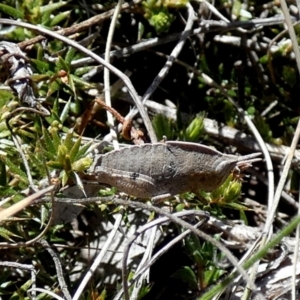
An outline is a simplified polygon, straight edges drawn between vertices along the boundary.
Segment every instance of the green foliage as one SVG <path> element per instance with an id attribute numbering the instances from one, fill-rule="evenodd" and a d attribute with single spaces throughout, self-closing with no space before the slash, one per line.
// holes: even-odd
<path id="1" fill-rule="evenodd" d="M 9 230 L 5 228 L 0 226 L 0 236 L 7 240 L 14 242 L 14 240 L 10 237 L 18 237 L 18 236 L 14 234 L 14 233 Z"/>
<path id="2" fill-rule="evenodd" d="M 71 64 L 72 60 L 81 57 L 73 48 L 69 48 L 67 52 L 65 53 L 65 57 L 59 56 L 55 63 L 46 61 L 44 57 L 44 53 L 43 49 L 39 48 L 39 59 L 32 59 L 33 66 L 43 75 L 36 75 L 32 76 L 33 80 L 41 85 L 39 89 L 39 92 L 41 96 L 53 101 L 55 98 L 49 97 L 60 91 L 64 92 L 75 98 L 75 102 L 76 106 L 80 106 L 77 93 L 77 89 L 85 90 L 94 86 L 84 81 L 74 74 L 74 70 L 72 69 Z M 59 45 L 52 44 L 56 47 Z"/>
<path id="3" fill-rule="evenodd" d="M 207 192 L 200 191 L 200 194 L 210 206 L 226 207 L 227 208 L 238 210 L 242 213 L 242 211 L 247 210 L 248 210 L 248 207 L 238 202 L 238 200 L 241 194 L 241 189 L 242 185 L 241 182 L 234 179 L 233 174 L 231 174 L 222 185 L 213 191 L 209 193 Z"/>
<path id="4" fill-rule="evenodd" d="M 175 128 L 173 120 L 167 118 L 163 115 L 162 114 L 158 114 L 156 115 L 155 115 L 152 121 L 152 124 L 158 139 L 158 140 L 162 140 L 165 136 L 167 139 L 168 140 L 173 140 L 175 137 Z"/>
<path id="5" fill-rule="evenodd" d="M 177 139 L 192 142 L 198 142 L 203 134 L 204 132 L 204 123 L 203 125 L 204 114 L 199 114 L 188 124 L 181 124 L 181 121 L 177 121 L 176 123 L 172 120 L 161 114 L 157 114 L 152 120 L 152 124 L 159 140 L 162 140 L 164 136 L 169 140 L 175 140 Z"/>
<path id="6" fill-rule="evenodd" d="M 177 278 L 188 284 L 189 288 L 193 290 L 196 290 L 198 286 L 197 277 L 194 271 L 188 266 L 185 266 L 183 267 L 174 273 L 173 277 L 176 278 Z"/>
<path id="7" fill-rule="evenodd" d="M 233 17 L 234 15 L 234 19 L 244 20 L 244 21 L 252 19 L 252 15 L 251 15 L 250 11 L 245 10 L 243 7 L 243 3 L 241 1 L 237 0 L 235 0 L 234 2 L 233 0 L 232 13 Z"/>
<path id="8" fill-rule="evenodd" d="M 19 189 L 26 188 L 28 185 L 28 178 L 24 168 L 22 160 L 11 137 L 12 133 L 22 141 L 22 147 L 23 151 L 30 151 L 30 145 L 28 144 L 31 139 L 35 137 L 35 131 L 34 127 L 23 123 L 22 116 L 18 114 L 12 116 L 11 114 L 18 105 L 18 102 L 10 99 L 10 97 L 4 97 L 0 111 L 0 187 L 0 196 L 6 196 L 14 194 Z M 10 116 L 8 124 L 9 122 L 10 130 L 7 125 L 7 117 Z"/>
<path id="9" fill-rule="evenodd" d="M 183 140 L 191 142 L 198 142 L 203 134 L 204 132 L 204 126 L 203 122 L 204 118 L 204 114 L 198 114 L 188 125 L 186 128 L 182 129 L 181 133 L 180 134 L 180 139 Z"/>
<path id="10" fill-rule="evenodd" d="M 174 16 L 170 13 L 168 12 L 167 8 L 162 8 L 158 11 L 159 10 L 152 10 L 150 15 L 149 11 L 148 14 L 146 16 L 149 20 L 150 25 L 152 25 L 155 29 L 158 34 L 163 33 L 168 31 L 171 24 L 174 19 Z"/>
<path id="11" fill-rule="evenodd" d="M 29 280 L 23 284 L 10 298 L 9 300 L 22 300 L 29 299 L 25 296 L 27 295 L 27 290 L 31 288 L 32 282 L 33 281 Z"/>
<path id="12" fill-rule="evenodd" d="M 284 81 L 288 83 L 287 84 L 291 87 L 294 87 L 297 83 L 298 79 L 297 77 L 297 73 L 295 69 L 290 67 L 291 66 L 283 66 L 283 70 L 282 73 Z"/>
<path id="13" fill-rule="evenodd" d="M 216 263 L 225 257 L 220 253 L 217 254 L 217 249 L 209 243 L 205 242 L 201 243 L 198 237 L 191 233 L 189 236 L 185 238 L 185 248 L 189 256 L 197 267 L 193 269 L 189 266 L 185 266 L 176 272 L 173 276 L 180 279 L 188 284 L 190 289 L 194 290 L 201 289 L 201 287 L 206 287 L 218 281 L 221 276 L 226 272 L 219 267 L 218 267 Z"/>
<path id="14" fill-rule="evenodd" d="M 58 134 L 56 128 L 51 128 L 50 133 L 43 127 L 43 137 L 40 141 L 39 147 L 41 156 L 47 159 L 46 165 L 52 169 L 56 169 L 61 171 L 62 184 L 65 185 L 70 178 L 80 186 L 83 186 L 77 174 L 78 172 L 82 172 L 90 166 L 92 162 L 91 158 L 86 157 L 90 146 L 90 144 L 87 144 L 81 147 L 81 137 L 77 137 L 71 129 L 67 134 L 66 137 L 62 139 Z"/>
<path id="15" fill-rule="evenodd" d="M 158 34 L 163 33 L 168 31 L 172 23 L 175 19 L 175 15 L 169 11 L 169 8 L 179 8 L 183 7 L 187 4 L 188 0 L 166 0 L 160 1 L 162 0 L 147 0 L 143 2 L 143 6 L 145 11 L 144 15 L 149 22 L 155 29 Z"/>
<path id="16" fill-rule="evenodd" d="M 26 184 L 28 184 L 28 179 L 26 173 L 21 169 L 19 167 L 16 163 L 16 161 L 11 160 L 7 157 L 6 156 L 2 156 L 0 159 L 8 168 L 9 172 L 12 174 L 14 174 L 14 178 L 15 178 L 21 181 Z"/>
<path id="17" fill-rule="evenodd" d="M 271 142 L 272 140 L 272 132 L 270 126 L 268 124 L 262 117 L 258 116 L 255 119 L 255 124 L 265 142 Z"/>
<path id="18" fill-rule="evenodd" d="M 151 288 L 151 284 L 144 284 L 141 289 L 138 296 L 138 300 L 142 300 L 143 298 L 144 297 L 150 292 Z"/>
<path id="19" fill-rule="evenodd" d="M 1 11 L 17 19 L 19 18 L 23 18 L 24 17 L 24 13 L 21 11 L 10 6 L 0 3 L 0 11 Z"/>
<path id="20" fill-rule="evenodd" d="M 41 24 L 44 26 L 54 26 L 60 23 L 68 18 L 70 13 L 69 11 L 61 12 L 57 13 L 60 10 L 66 5 L 67 5 L 67 1 L 57 1 L 59 2 L 49 4 L 48 1 L 40 0 L 27 0 L 23 1 L 17 1 L 13 5 L 9 5 L 2 3 L 0 5 L 0 10 L 6 14 L 16 19 L 20 19 L 29 23 L 34 24 Z M 6 38 L 20 41 L 33 37 L 33 33 L 24 29 L 20 27 L 14 31 L 6 34 Z M 55 16 L 53 19 L 53 14 Z"/>

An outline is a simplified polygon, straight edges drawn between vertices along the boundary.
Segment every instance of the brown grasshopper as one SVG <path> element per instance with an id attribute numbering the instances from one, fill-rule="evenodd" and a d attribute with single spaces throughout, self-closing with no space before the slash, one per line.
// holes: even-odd
<path id="1" fill-rule="evenodd" d="M 128 147 L 118 150 L 112 151 L 106 154 L 98 156 L 88 173 L 93 176 L 97 182 L 110 185 L 115 187 L 121 191 L 133 196 L 141 198 L 150 198 L 156 202 L 176 195 L 181 193 L 190 191 L 195 193 L 200 190 L 210 192 L 217 188 L 226 180 L 230 173 L 238 168 L 242 169 L 251 166 L 251 163 L 262 159 L 256 157 L 261 153 L 256 153 L 244 156 L 227 155 L 203 145 L 194 143 L 173 141 L 168 141 L 164 143 L 146 144 Z"/>

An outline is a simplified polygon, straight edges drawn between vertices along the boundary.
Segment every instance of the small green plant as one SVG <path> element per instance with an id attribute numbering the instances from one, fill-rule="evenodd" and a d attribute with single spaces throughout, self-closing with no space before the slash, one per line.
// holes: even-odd
<path id="1" fill-rule="evenodd" d="M 80 186 L 82 186 L 78 173 L 82 172 L 88 168 L 92 164 L 92 159 L 86 156 L 88 151 L 90 147 L 90 144 L 87 144 L 81 147 L 81 138 L 75 135 L 71 129 L 68 133 L 64 139 L 60 137 L 57 132 L 57 128 L 54 126 L 50 129 L 50 133 L 43 127 L 43 136 L 40 142 L 40 153 L 47 158 L 46 165 L 53 169 L 61 170 L 60 177 L 64 186 L 70 178 Z"/>
<path id="2" fill-rule="evenodd" d="M 158 34 L 163 33 L 168 31 L 172 23 L 175 19 L 175 15 L 170 12 L 169 8 L 179 8 L 183 7 L 187 4 L 188 0 L 180 0 L 176 1 L 170 0 L 148 0 L 143 2 L 143 6 L 145 11 L 144 15 L 149 22 L 151 26 L 153 26 Z"/>
<path id="3" fill-rule="evenodd" d="M 186 125 L 179 120 L 176 122 L 170 119 L 163 115 L 159 114 L 154 117 L 152 121 L 153 126 L 159 141 L 165 137 L 169 140 L 173 140 L 177 139 L 190 142 L 198 142 L 203 134 L 204 132 L 204 124 L 203 122 L 204 118 L 204 114 L 200 113 Z"/>
<path id="4" fill-rule="evenodd" d="M 180 139 L 185 141 L 192 142 L 198 142 L 203 135 L 204 131 L 204 122 L 203 124 L 204 119 L 204 115 L 203 113 L 199 113 L 186 127 L 181 130 L 180 135 Z"/>
<path id="5" fill-rule="evenodd" d="M 155 115 L 152 121 L 152 125 L 153 125 L 155 132 L 157 136 L 158 140 L 162 140 L 165 136 L 167 139 L 168 140 L 173 140 L 175 137 L 175 126 L 174 121 L 161 114 L 156 114 L 158 115 Z"/>
<path id="6" fill-rule="evenodd" d="M 241 182 L 235 179 L 232 173 L 221 186 L 215 190 L 209 193 L 201 191 L 200 192 L 201 197 L 205 199 L 208 204 L 208 210 L 219 208 L 216 211 L 218 216 L 221 211 L 220 209 L 224 208 L 228 208 L 236 210 L 240 212 L 241 219 L 247 224 L 247 219 L 245 213 L 246 210 L 249 210 L 249 208 L 238 201 L 241 194 L 241 190 L 242 184 Z"/>
<path id="7" fill-rule="evenodd" d="M 176 272 L 173 276 L 180 279 L 188 284 L 191 290 L 201 290 L 214 283 L 226 272 L 218 266 L 216 262 L 224 258 L 222 253 L 217 253 L 217 249 L 213 248 L 215 247 L 209 243 L 205 242 L 201 243 L 198 237 L 191 233 L 184 241 L 184 245 L 187 253 L 192 260 L 195 264 L 197 268 L 192 268 L 189 266 L 185 266 Z M 216 236 L 217 240 L 220 237 Z"/>

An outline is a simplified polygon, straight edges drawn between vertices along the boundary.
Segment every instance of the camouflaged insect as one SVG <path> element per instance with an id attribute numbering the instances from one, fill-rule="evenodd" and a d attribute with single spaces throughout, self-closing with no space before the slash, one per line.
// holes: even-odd
<path id="1" fill-rule="evenodd" d="M 136 146 L 127 147 L 120 150 L 115 150 L 103 155 L 98 156 L 89 171 L 99 183 L 107 184 L 115 187 L 119 190 L 133 196 L 141 198 L 150 198 L 154 201 L 159 201 L 184 192 L 212 191 L 218 187 L 226 180 L 230 173 L 240 167 L 243 168 L 251 166 L 251 163 L 262 159 L 256 157 L 261 153 L 256 153 L 244 156 L 227 155 L 206 146 L 194 143 L 173 141 L 168 141 L 164 143 L 147 144 Z"/>

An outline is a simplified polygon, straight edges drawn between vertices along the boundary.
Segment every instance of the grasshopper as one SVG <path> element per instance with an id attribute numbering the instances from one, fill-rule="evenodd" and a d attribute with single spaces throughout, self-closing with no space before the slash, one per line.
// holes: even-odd
<path id="1" fill-rule="evenodd" d="M 196 193 L 200 190 L 208 192 L 212 191 L 220 186 L 226 180 L 230 173 L 239 168 L 243 169 L 251 166 L 251 163 L 262 159 L 256 158 L 262 153 L 256 153 L 244 156 L 227 155 L 206 146 L 194 143 L 174 141 L 169 141 L 162 143 L 146 144 L 127 147 L 97 156 L 92 166 L 88 171 L 94 178 L 97 182 L 110 185 L 115 187 L 119 190 L 133 196 L 140 198 L 151 198 L 153 202 L 158 202 L 184 192 L 192 192 Z"/>

